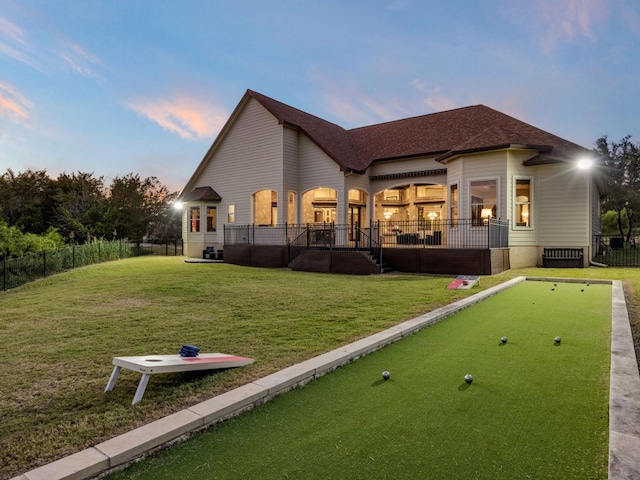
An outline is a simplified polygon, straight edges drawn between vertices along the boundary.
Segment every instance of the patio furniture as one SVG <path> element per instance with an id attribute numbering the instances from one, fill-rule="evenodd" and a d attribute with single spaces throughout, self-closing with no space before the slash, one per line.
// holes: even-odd
<path id="1" fill-rule="evenodd" d="M 543 267 L 548 268 L 552 267 L 559 268 L 583 268 L 584 264 L 583 257 L 584 253 L 582 248 L 544 248 L 543 255 Z"/>

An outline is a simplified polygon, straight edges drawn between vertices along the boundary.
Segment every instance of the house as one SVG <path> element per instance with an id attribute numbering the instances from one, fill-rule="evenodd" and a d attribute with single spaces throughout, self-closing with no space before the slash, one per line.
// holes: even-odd
<path id="1" fill-rule="evenodd" d="M 594 236 L 600 233 L 600 202 L 603 186 L 595 170 L 578 168 L 580 158 L 592 156 L 592 151 L 481 104 L 353 129 L 347 129 L 248 89 L 178 197 L 183 204 L 183 237 L 186 256 L 200 257 L 204 248 L 224 250 L 225 261 L 247 265 L 278 266 L 325 271 L 341 271 L 334 266 L 348 264 L 354 252 L 368 248 L 400 270 L 446 273 L 495 273 L 510 268 L 542 265 L 544 249 L 564 247 L 580 250 L 584 267 L 594 255 Z"/>

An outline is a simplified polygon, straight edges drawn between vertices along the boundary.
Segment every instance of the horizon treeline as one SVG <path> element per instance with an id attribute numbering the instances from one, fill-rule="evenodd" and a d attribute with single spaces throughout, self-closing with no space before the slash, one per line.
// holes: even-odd
<path id="1" fill-rule="evenodd" d="M 51 178 L 45 170 L 28 170 L 16 173 L 9 168 L 0 178 L 0 256 L 11 256 L 54 248 L 66 244 L 81 244 L 100 239 L 110 240 L 123 239 L 138 241 L 145 237 L 176 239 L 181 235 L 179 212 L 175 212 L 170 205 L 179 193 L 170 191 L 155 177 L 142 178 L 134 172 L 115 177 L 107 186 L 104 177 L 85 172 L 62 173 L 56 178 Z"/>

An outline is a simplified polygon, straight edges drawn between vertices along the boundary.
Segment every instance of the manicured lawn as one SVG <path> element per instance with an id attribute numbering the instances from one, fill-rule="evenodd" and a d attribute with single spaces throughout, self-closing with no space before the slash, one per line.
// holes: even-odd
<path id="1" fill-rule="evenodd" d="M 228 479 L 327 478 L 373 479 L 383 478 L 538 479 L 603 479 L 607 477 L 608 446 L 608 400 L 611 312 L 611 286 L 567 283 L 526 282 L 503 292 L 448 319 L 221 425 L 157 456 L 137 464 L 110 479 Z M 467 372 L 475 376 L 470 386 L 462 379 Z M 391 380 L 382 381 L 381 371 L 390 370 Z M 563 339 L 559 346 L 553 342 L 557 334 Z M 499 342 L 502 335 L 509 337 L 506 345 Z"/>
<path id="2" fill-rule="evenodd" d="M 295 363 L 347 343 L 475 292 L 444 290 L 452 277 L 397 275 L 362 277 L 247 268 L 222 264 L 187 264 L 175 257 L 141 257 L 97 265 L 54 276 L 0 294 L 0 479 L 16 475 L 124 432 Z M 207 373 L 162 375 L 152 378 L 141 404 L 130 406 L 140 375 L 124 370 L 113 392 L 102 393 L 112 369 L 111 360 L 113 356 L 176 353 L 183 343 L 193 343 L 208 351 L 218 351 L 253 357 L 257 361 L 249 367 L 216 374 Z M 634 302 L 640 289 L 640 269 L 525 269 L 481 279 L 482 289 L 518 275 L 621 279 Z M 637 316 L 632 308 L 632 324 L 637 325 Z"/>
<path id="3" fill-rule="evenodd" d="M 79 450 L 310 357 L 332 349 L 473 293 L 444 290 L 451 278 L 404 275 L 364 276 L 331 275 L 240 267 L 222 264 L 187 264 L 177 257 L 140 257 L 88 267 L 53 276 L 0 294 L 0 479 L 10 477 Z M 124 370 L 112 392 L 102 393 L 112 369 L 111 360 L 115 356 L 177 353 L 184 343 L 196 344 L 204 351 L 215 351 L 252 357 L 257 361 L 251 366 L 222 373 L 162 374 L 151 378 L 142 403 L 130 406 L 140 375 Z M 482 288 L 501 282 L 503 278 L 490 278 L 482 280 Z"/>

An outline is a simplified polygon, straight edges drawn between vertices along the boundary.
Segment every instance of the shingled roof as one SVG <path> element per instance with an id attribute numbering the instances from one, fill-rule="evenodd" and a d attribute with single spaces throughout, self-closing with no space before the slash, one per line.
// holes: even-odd
<path id="1" fill-rule="evenodd" d="M 320 148 L 343 169 L 363 173 L 373 162 L 419 156 L 435 156 L 438 161 L 445 162 L 456 155 L 514 147 L 532 149 L 540 153 L 527 164 L 553 163 L 570 160 L 589 151 L 585 148 L 483 105 L 477 105 L 347 130 L 337 125 L 292 107 L 249 89 L 246 93 L 256 100 L 282 123 L 299 128 Z"/>

